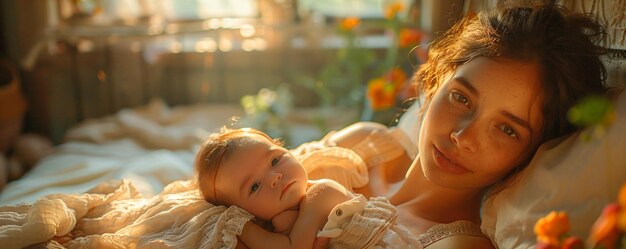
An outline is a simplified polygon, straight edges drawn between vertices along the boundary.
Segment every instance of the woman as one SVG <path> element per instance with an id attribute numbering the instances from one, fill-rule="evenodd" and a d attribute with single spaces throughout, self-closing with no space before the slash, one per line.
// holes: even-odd
<path id="1" fill-rule="evenodd" d="M 525 166 L 541 144 L 550 139 L 571 133 L 575 128 L 567 120 L 566 111 L 587 94 L 604 94 L 603 82 L 606 77 L 606 71 L 598 56 L 604 51 L 593 44 L 606 36 L 603 27 L 585 15 L 571 13 L 557 5 L 548 4 L 529 7 L 508 7 L 491 12 L 467 16 L 430 45 L 428 61 L 419 68 L 413 79 L 424 99 L 424 105 L 420 112 L 421 127 L 418 134 L 407 134 L 403 140 L 414 140 L 419 153 L 413 160 L 404 180 L 394 188 L 389 180 L 373 181 L 362 193 L 388 196 L 392 204 L 397 205 L 400 213 L 399 222 L 418 236 L 423 246 L 430 248 L 479 248 L 492 246 L 488 239 L 480 234 L 480 207 L 484 196 L 503 187 Z M 347 128 L 351 132 L 340 132 L 332 139 L 337 145 L 347 147 L 357 146 L 363 137 L 380 132 L 380 128 L 367 123 Z M 404 155 L 387 161 L 383 171 L 387 175 L 402 175 L 412 152 L 411 146 L 404 146 L 408 149 Z"/>

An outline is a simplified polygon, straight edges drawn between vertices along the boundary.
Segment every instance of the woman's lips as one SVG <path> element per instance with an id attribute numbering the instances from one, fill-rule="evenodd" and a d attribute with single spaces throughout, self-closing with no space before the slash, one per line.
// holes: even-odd
<path id="1" fill-rule="evenodd" d="M 461 174 L 470 172 L 470 171 L 449 158 L 436 147 L 434 149 L 434 157 L 437 165 L 442 169 L 448 172 L 455 174 Z"/>

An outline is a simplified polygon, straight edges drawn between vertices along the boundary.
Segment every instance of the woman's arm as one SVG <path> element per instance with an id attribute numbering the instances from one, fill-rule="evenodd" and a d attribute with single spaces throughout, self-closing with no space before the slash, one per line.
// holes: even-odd
<path id="1" fill-rule="evenodd" d="M 356 122 L 340 130 L 333 134 L 329 138 L 329 142 L 336 144 L 338 146 L 346 148 L 351 148 L 355 146 L 368 136 L 375 131 L 383 131 L 388 129 L 387 127 L 381 124 L 372 122 Z"/>
<path id="2" fill-rule="evenodd" d="M 364 161 L 368 162 L 369 181 L 365 186 L 354 189 L 354 192 L 362 194 L 366 197 L 379 196 L 390 196 L 404 179 L 407 171 L 412 162 L 412 160 L 406 152 L 403 147 L 391 134 L 391 130 L 382 124 L 370 122 L 357 122 L 333 134 L 329 138 L 329 142 L 338 146 L 350 149 L 356 152 Z"/>

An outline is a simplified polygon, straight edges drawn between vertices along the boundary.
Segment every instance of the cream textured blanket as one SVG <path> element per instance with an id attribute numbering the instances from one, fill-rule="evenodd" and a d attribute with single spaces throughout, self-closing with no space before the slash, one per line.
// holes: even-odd
<path id="1" fill-rule="evenodd" d="M 68 248 L 234 248 L 236 244 L 236 235 L 240 234 L 244 224 L 252 218 L 250 214 L 236 207 L 213 206 L 201 198 L 194 180 L 176 181 L 166 186 L 162 192 L 150 198 L 145 198 L 129 180 L 108 180 L 81 195 L 61 194 L 49 194 L 34 202 L 0 207 L 0 244 L 9 248 L 18 248 L 50 240 L 55 237 L 70 235 L 74 239 L 62 245 Z M 367 182 L 367 169 L 365 163 L 351 150 L 336 147 L 328 148 L 321 147 L 297 156 L 311 175 L 325 175 L 338 181 L 348 188 L 361 186 Z"/>
<path id="2" fill-rule="evenodd" d="M 214 206 L 201 199 L 193 181 L 177 181 L 170 184 L 159 194 L 151 198 L 143 198 L 130 182 L 113 180 L 101 184 L 86 193 L 79 195 L 55 194 L 46 196 L 33 203 L 0 207 L 0 244 L 4 248 L 21 248 L 28 245 L 49 240 L 56 236 L 71 235 L 74 239 L 62 245 L 68 248 L 234 248 L 236 244 L 236 235 L 240 234 L 243 226 L 253 216 L 234 206 L 227 208 L 223 206 Z"/>
<path id="3" fill-rule="evenodd" d="M 100 184 L 83 194 L 78 195 L 64 194 L 53 194 L 45 196 L 32 203 L 12 205 L 0 207 L 0 244 L 9 248 L 18 248 L 49 240 L 56 237 L 69 235 L 75 239 L 62 245 L 68 248 L 234 248 L 236 244 L 236 235 L 240 235 L 244 224 L 252 218 L 250 214 L 236 207 L 214 206 L 202 199 L 194 180 L 176 181 L 166 186 L 162 192 L 150 198 L 144 198 L 131 182 L 126 180 L 111 180 Z M 320 172 L 338 180 L 346 186 L 360 186 L 367 181 L 367 170 L 363 161 L 351 150 L 340 148 L 322 148 L 300 156 L 303 164 L 309 173 Z"/>

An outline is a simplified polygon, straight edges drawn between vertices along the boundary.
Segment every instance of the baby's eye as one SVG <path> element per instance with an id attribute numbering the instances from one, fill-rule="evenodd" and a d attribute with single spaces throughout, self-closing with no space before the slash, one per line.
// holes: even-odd
<path id="1" fill-rule="evenodd" d="M 469 99 L 463 94 L 459 92 L 456 91 L 451 93 L 453 99 L 462 104 L 469 107 L 471 103 Z"/>
<path id="2" fill-rule="evenodd" d="M 254 182 L 256 183 L 253 183 L 250 189 L 250 193 L 254 193 L 255 192 L 260 188 L 260 183 L 258 182 Z"/>
<path id="3" fill-rule="evenodd" d="M 507 125 L 503 125 L 502 124 L 501 129 L 507 136 L 514 138 L 517 138 L 518 136 L 516 131 L 511 127 Z"/>
<path id="4" fill-rule="evenodd" d="M 278 157 L 274 157 L 271 162 L 272 167 L 273 166 L 276 166 L 280 161 L 280 156 Z"/>

